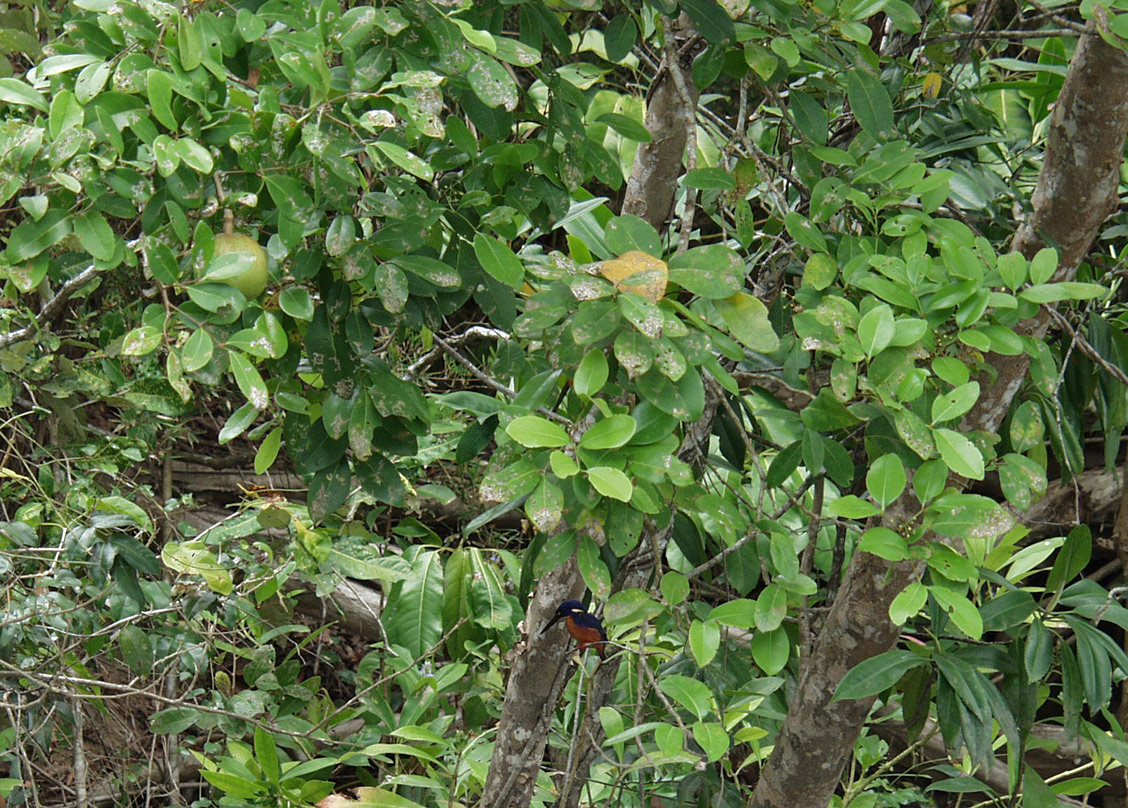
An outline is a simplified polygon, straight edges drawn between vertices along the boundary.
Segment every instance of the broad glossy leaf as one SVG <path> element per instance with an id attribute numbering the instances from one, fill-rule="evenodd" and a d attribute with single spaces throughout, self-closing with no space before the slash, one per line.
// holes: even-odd
<path id="1" fill-rule="evenodd" d="M 729 298 L 713 301 L 714 306 L 732 335 L 749 349 L 761 353 L 771 353 L 779 347 L 779 339 L 771 325 L 766 307 L 756 298 L 744 293 L 740 293 Z"/>
<path id="2" fill-rule="evenodd" d="M 882 82 L 865 69 L 848 70 L 845 75 L 846 90 L 851 109 L 863 130 L 872 137 L 880 141 L 892 136 L 894 129 L 893 107 L 889 94 Z"/>
<path id="3" fill-rule="evenodd" d="M 905 672 L 919 666 L 928 664 L 928 659 L 906 650 L 893 650 L 865 660 L 846 673 L 836 690 L 832 701 L 866 698 L 877 695 L 895 684 Z"/>
<path id="4" fill-rule="evenodd" d="M 927 600 L 928 590 L 924 585 L 917 581 L 913 581 L 895 597 L 890 606 L 889 611 L 890 620 L 897 625 L 901 625 L 917 615 Z"/>
<path id="5" fill-rule="evenodd" d="M 762 671 L 769 676 L 773 676 L 781 671 L 786 665 L 791 653 L 791 642 L 784 627 L 780 627 L 774 631 L 756 633 L 753 637 L 751 644 L 751 649 L 753 660 Z"/>
<path id="6" fill-rule="evenodd" d="M 979 450 L 971 441 L 961 434 L 949 429 L 939 428 L 933 430 L 933 437 L 942 459 L 953 472 L 969 479 L 982 480 L 985 472 L 983 457 Z"/>
<path id="7" fill-rule="evenodd" d="M 559 425 L 540 416 L 529 415 L 516 418 L 507 425 L 505 431 L 516 441 L 527 448 L 555 448 L 570 445 L 571 441 L 566 431 Z"/>
<path id="8" fill-rule="evenodd" d="M 606 357 L 602 350 L 594 350 L 588 352 L 581 361 L 575 375 L 573 384 L 577 394 L 581 396 L 592 397 L 600 391 L 608 380 L 609 369 Z"/>
<path id="9" fill-rule="evenodd" d="M 479 232 L 474 239 L 474 252 L 483 268 L 495 279 L 509 287 L 516 290 L 520 289 L 524 279 L 524 270 L 520 260 L 507 245 L 495 238 Z"/>
<path id="10" fill-rule="evenodd" d="M 888 561 L 899 561 L 909 557 L 909 551 L 908 546 L 904 538 L 890 528 L 878 526 L 870 528 L 863 533 L 858 545 L 858 549 L 878 556 Z"/>
<path id="11" fill-rule="evenodd" d="M 727 299 L 740 292 L 743 287 L 744 263 L 738 254 L 724 245 L 708 245 L 690 249 L 671 258 L 669 264 L 669 276 L 671 280 L 697 296 L 709 299 Z"/>
<path id="12" fill-rule="evenodd" d="M 607 417 L 597 422 L 588 429 L 580 439 L 580 447 L 589 450 L 598 450 L 619 448 L 627 444 L 636 431 L 637 423 L 630 415 L 620 414 Z"/>
<path id="13" fill-rule="evenodd" d="M 881 508 L 885 508 L 900 496 L 906 485 L 907 479 L 903 465 L 899 457 L 894 454 L 887 454 L 874 461 L 866 475 L 866 484 L 867 490 Z"/>
<path id="14" fill-rule="evenodd" d="M 629 502 L 632 496 L 633 488 L 630 478 L 620 470 L 608 467 L 594 467 L 587 469 L 586 473 L 591 484 L 600 494 L 624 502 Z"/>
<path id="15" fill-rule="evenodd" d="M 713 705 L 712 693 L 706 684 L 698 680 L 678 674 L 668 674 L 658 680 L 658 686 L 664 693 L 699 719 L 703 719 L 712 709 Z"/>
<path id="16" fill-rule="evenodd" d="M 233 374 L 237 384 L 249 403 L 259 410 L 265 409 L 269 403 L 269 398 L 265 384 L 260 374 L 253 364 L 245 355 L 238 351 L 228 350 L 228 356 Z"/>

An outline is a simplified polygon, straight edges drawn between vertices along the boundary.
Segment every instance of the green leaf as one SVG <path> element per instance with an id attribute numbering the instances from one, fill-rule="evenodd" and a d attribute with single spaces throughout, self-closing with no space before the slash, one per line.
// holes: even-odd
<path id="1" fill-rule="evenodd" d="M 310 483 L 308 493 L 308 505 L 310 517 L 314 522 L 320 523 L 344 505 L 352 487 L 352 478 L 348 462 L 343 458 L 336 463 L 315 473 Z"/>
<path id="2" fill-rule="evenodd" d="M 853 519 L 865 519 L 880 513 L 879 509 L 875 504 L 854 495 L 845 495 L 833 501 L 828 508 L 828 513 L 832 516 Z"/>
<path id="3" fill-rule="evenodd" d="M 978 382 L 972 381 L 957 387 L 933 400 L 932 409 L 932 420 L 933 424 L 954 420 L 963 416 L 973 407 L 979 398 L 980 388 Z"/>
<path id="4" fill-rule="evenodd" d="M 570 445 L 571 441 L 566 432 L 561 426 L 542 417 L 530 415 L 516 418 L 507 425 L 505 431 L 516 441 L 527 448 L 556 448 Z"/>
<path id="5" fill-rule="evenodd" d="M 393 259 L 389 263 L 415 275 L 441 288 L 452 289 L 459 287 L 462 281 L 456 270 L 442 261 L 428 256 L 411 254 L 399 256 Z"/>
<path id="6" fill-rule="evenodd" d="M 471 548 L 469 555 L 471 579 L 469 595 L 470 609 L 476 623 L 484 628 L 495 630 L 505 630 L 513 625 L 513 608 L 505 593 L 505 587 L 501 580 L 497 566 L 487 560 L 486 554 L 479 548 Z"/>
<path id="7" fill-rule="evenodd" d="M 1109 291 L 1103 286 L 1098 284 L 1068 281 L 1054 283 L 1034 285 L 1021 290 L 1018 294 L 1020 298 L 1034 303 L 1041 304 L 1066 300 L 1083 300 L 1106 297 Z"/>
<path id="8" fill-rule="evenodd" d="M 929 523 L 933 530 L 942 535 L 957 538 L 967 538 L 975 534 L 979 539 L 1003 534 L 1013 526 L 1015 520 L 993 500 L 979 495 L 959 494 L 944 494 L 930 504 L 927 513 L 931 517 Z"/>
<path id="9" fill-rule="evenodd" d="M 480 492 L 484 502 L 506 503 L 517 499 L 531 492 L 537 485 L 543 474 L 543 468 L 523 458 L 500 469 L 486 474 L 480 486 Z"/>
<path id="10" fill-rule="evenodd" d="M 49 111 L 48 105 L 43 95 L 21 80 L 16 78 L 0 78 L 0 101 L 21 106 L 30 106 L 45 113 Z"/>
<path id="11" fill-rule="evenodd" d="M 610 416 L 599 421 L 590 427 L 580 439 L 580 448 L 591 450 L 601 450 L 618 448 L 627 444 L 636 431 L 637 423 L 630 415 L 620 414 Z"/>
<path id="12" fill-rule="evenodd" d="M 907 478 L 903 465 L 899 457 L 894 454 L 886 454 L 874 461 L 866 475 L 866 484 L 867 490 L 881 508 L 885 508 L 899 497 L 906 486 Z"/>
<path id="13" fill-rule="evenodd" d="M 596 122 L 606 124 L 619 134 L 628 139 L 641 143 L 650 143 L 652 138 L 648 130 L 639 122 L 632 118 L 620 113 L 609 112 L 600 115 L 596 118 Z"/>
<path id="14" fill-rule="evenodd" d="M 890 620 L 897 625 L 901 625 L 917 615 L 927 600 L 928 590 L 924 585 L 917 581 L 913 581 L 895 597 L 890 605 L 889 612 Z"/>
<path id="15" fill-rule="evenodd" d="M 9 235 L 5 253 L 8 262 L 15 264 L 25 261 L 38 255 L 61 241 L 72 231 L 72 219 L 65 210 L 51 209 L 39 221 L 25 220 L 15 227 Z"/>
<path id="16" fill-rule="evenodd" d="M 412 568 L 408 576 L 391 587 L 382 618 L 390 641 L 407 649 L 413 658 L 419 658 L 429 649 L 438 643 L 442 636 L 443 591 L 444 579 L 441 556 L 437 551 L 416 545 L 405 550 L 404 556 Z"/>
<path id="17" fill-rule="evenodd" d="M 386 141 L 376 141 L 370 147 L 370 151 L 374 148 L 398 166 L 414 176 L 426 181 L 431 181 L 434 177 L 434 169 L 426 162 L 410 151 L 397 144 Z"/>
<path id="18" fill-rule="evenodd" d="M 163 547 L 161 553 L 162 562 L 170 569 L 176 572 L 192 575 L 200 575 L 211 590 L 222 595 L 229 595 L 234 589 L 231 573 L 219 563 L 215 556 L 202 541 L 193 540 L 180 543 L 170 542 Z"/>
<path id="19" fill-rule="evenodd" d="M 709 43 L 716 45 L 728 44 L 736 38 L 735 27 L 733 21 L 722 7 L 712 0 L 682 0 L 681 5 L 682 10 L 687 14 L 697 30 Z"/>
<path id="20" fill-rule="evenodd" d="M 535 530 L 545 533 L 550 532 L 556 528 L 562 518 L 564 501 L 563 494 L 559 486 L 544 477 L 526 501 L 524 506 L 524 510 Z M 552 454 L 567 457 L 558 451 Z"/>
<path id="21" fill-rule="evenodd" d="M 636 250 L 657 258 L 662 258 L 662 246 L 660 237 L 656 229 L 646 221 L 631 214 L 624 214 L 610 220 L 606 225 L 605 234 L 607 248 L 617 255 L 621 256 L 631 251 Z"/>
<path id="22" fill-rule="evenodd" d="M 779 346 L 779 339 L 771 325 L 766 307 L 756 297 L 743 293 L 739 293 L 729 298 L 712 301 L 715 307 L 732 335 L 749 349 L 761 353 L 773 353 Z"/>
<path id="23" fill-rule="evenodd" d="M 276 459 L 281 446 L 282 432 L 281 427 L 276 427 L 264 438 L 257 451 L 254 460 L 254 469 L 256 474 L 264 474 L 273 464 Z"/>
<path id="24" fill-rule="evenodd" d="M 610 20 L 604 32 L 604 43 L 608 60 L 614 62 L 621 62 L 630 53 L 636 42 L 638 33 L 637 25 L 629 14 L 618 14 Z"/>
<path id="25" fill-rule="evenodd" d="M 146 74 L 147 93 L 151 112 L 154 118 L 167 129 L 175 132 L 178 127 L 178 122 L 173 113 L 171 104 L 173 89 L 172 79 L 168 74 L 160 70 L 150 69 Z"/>
<path id="26" fill-rule="evenodd" d="M 109 261 L 115 254 L 118 239 L 110 226 L 101 214 L 93 211 L 89 211 L 74 218 L 73 225 L 74 231 L 82 247 L 94 258 L 101 261 Z"/>
<path id="27" fill-rule="evenodd" d="M 731 190 L 736 188 L 736 181 L 731 173 L 721 168 L 700 168 L 687 172 L 684 178 L 685 184 L 689 187 L 705 190 Z"/>
<path id="28" fill-rule="evenodd" d="M 62 90 L 55 95 L 50 105 L 49 130 L 52 138 L 58 139 L 63 132 L 82 125 L 84 117 L 83 106 L 78 102 L 74 93 L 69 90 Z M 39 218 L 42 213 L 34 217 Z"/>
<path id="29" fill-rule="evenodd" d="M 1046 582 L 1046 588 L 1049 593 L 1057 591 L 1079 574 L 1088 565 L 1092 552 L 1092 534 L 1087 524 L 1079 524 L 1072 529 L 1058 553 Z"/>
<path id="30" fill-rule="evenodd" d="M 599 599 L 605 599 L 611 594 L 611 575 L 606 565 L 601 558 L 599 548 L 590 537 L 583 536 L 577 545 L 576 559 L 578 568 L 584 581 L 591 590 L 594 596 Z"/>
<path id="31" fill-rule="evenodd" d="M 519 290 L 524 280 L 524 269 L 520 260 L 507 245 L 497 239 L 479 232 L 475 237 L 473 244 L 475 254 L 483 268 L 496 280 L 515 290 Z"/>
<path id="32" fill-rule="evenodd" d="M 75 81 L 75 94 L 78 101 L 83 104 L 88 103 L 100 94 L 111 74 L 111 65 L 105 62 L 98 62 L 89 65 L 82 69 Z"/>
<path id="33" fill-rule="evenodd" d="M 810 255 L 806 262 L 802 278 L 802 285 L 812 287 L 817 290 L 822 291 L 829 287 L 837 277 L 838 267 L 834 259 L 824 252 L 815 252 Z"/>
<path id="34" fill-rule="evenodd" d="M 723 725 L 717 722 L 710 722 L 698 721 L 693 724 L 692 729 L 694 738 L 701 747 L 710 763 L 714 763 L 723 757 L 730 748 L 730 738 Z"/>
<path id="35" fill-rule="evenodd" d="M 825 252 L 829 249 L 821 229 L 810 220 L 795 211 L 785 214 L 785 226 L 789 234 L 801 245 L 815 252 Z"/>
<path id="36" fill-rule="evenodd" d="M 602 495 L 624 502 L 630 502 L 633 491 L 633 487 L 629 477 L 620 470 L 608 467 L 594 467 L 586 470 L 587 476 L 593 487 Z"/>
<path id="37" fill-rule="evenodd" d="M 1033 682 L 1040 682 L 1049 671 L 1053 658 L 1053 635 L 1041 620 L 1035 620 L 1030 623 L 1026 638 L 1024 649 L 1024 665 L 1028 681 Z"/>
<path id="38" fill-rule="evenodd" d="M 953 623 L 973 640 L 977 640 L 983 635 L 983 622 L 978 610 L 967 597 L 953 592 L 942 586 L 930 586 L 929 591 L 948 613 Z"/>
<path id="39" fill-rule="evenodd" d="M 924 460 L 932 458 L 936 450 L 932 431 L 924 421 L 908 409 L 904 409 L 894 412 L 893 421 L 899 435 L 907 447 Z"/>
<path id="40" fill-rule="evenodd" d="M 858 545 L 858 549 L 880 557 L 889 561 L 899 561 L 909 557 L 909 551 L 908 546 L 904 538 L 890 528 L 878 526 L 870 528 L 863 533 Z"/>
<path id="41" fill-rule="evenodd" d="M 773 583 L 764 588 L 756 602 L 755 619 L 755 626 L 758 632 L 771 632 L 779 628 L 786 616 L 787 608 L 787 591 L 782 587 Z"/>
<path id="42" fill-rule="evenodd" d="M 704 667 L 710 663 L 716 655 L 720 644 L 720 627 L 715 621 L 708 621 L 694 620 L 691 624 L 689 634 L 689 646 L 698 667 Z"/>
<path id="43" fill-rule="evenodd" d="M 274 784 L 279 784 L 281 777 L 281 768 L 279 760 L 277 747 L 273 738 L 263 727 L 255 727 L 254 742 L 255 758 L 267 780 Z"/>
<path id="44" fill-rule="evenodd" d="M 887 304 L 879 303 L 859 320 L 857 328 L 858 339 L 864 352 L 871 359 L 891 344 L 896 331 L 892 310 Z"/>
<path id="45" fill-rule="evenodd" d="M 590 398 L 599 392 L 607 382 L 609 374 L 609 369 L 606 357 L 602 349 L 597 349 L 588 352 L 581 361 L 575 375 L 573 384 L 578 395 Z"/>
<path id="46" fill-rule="evenodd" d="M 1029 273 L 1031 283 L 1035 285 L 1046 284 L 1053 275 L 1057 268 L 1059 259 L 1055 249 L 1047 247 L 1041 249 L 1030 262 Z"/>
<path id="47" fill-rule="evenodd" d="M 518 89 L 508 70 L 498 60 L 478 51 L 471 51 L 471 64 L 465 69 L 465 74 L 475 94 L 487 107 L 494 108 L 501 107 L 508 111 L 512 111 L 516 108 L 518 100 Z"/>
<path id="48" fill-rule="evenodd" d="M 309 291 L 300 287 L 288 286 L 279 295 L 279 305 L 283 312 L 296 319 L 309 322 L 313 320 L 315 306 Z"/>
<path id="49" fill-rule="evenodd" d="M 203 43 L 201 33 L 193 19 L 185 15 L 180 15 L 178 19 L 178 43 L 181 66 L 187 71 L 193 70 L 201 65 L 203 58 Z"/>
<path id="50" fill-rule="evenodd" d="M 228 350 L 228 356 L 233 374 L 237 384 L 249 403 L 259 410 L 265 409 L 269 403 L 269 398 L 265 383 L 258 371 L 247 357 L 238 351 Z"/>
<path id="51" fill-rule="evenodd" d="M 260 39 L 266 31 L 266 23 L 260 16 L 245 8 L 240 8 L 237 13 L 236 18 L 236 27 L 242 39 L 248 43 L 254 42 Z"/>
<path id="52" fill-rule="evenodd" d="M 880 80 L 863 68 L 846 71 L 845 78 L 846 90 L 851 109 L 863 130 L 872 137 L 878 140 L 885 140 L 892 136 L 894 131 L 894 120 L 892 103 L 888 92 Z"/>
<path id="53" fill-rule="evenodd" d="M 228 418 L 224 426 L 219 432 L 217 440 L 220 445 L 224 444 L 244 433 L 257 418 L 258 411 L 251 403 L 247 402 L 235 410 Z"/>
<path id="54" fill-rule="evenodd" d="M 133 329 L 125 335 L 122 341 L 121 351 L 124 356 L 142 356 L 152 352 L 162 343 L 163 336 L 161 329 L 155 326 L 147 325 Z"/>
<path id="55" fill-rule="evenodd" d="M 938 428 L 933 430 L 933 437 L 942 459 L 949 469 L 963 477 L 976 480 L 983 480 L 985 472 L 984 460 L 978 448 L 964 435 L 949 429 Z"/>
<path id="56" fill-rule="evenodd" d="M 781 627 L 771 632 L 760 632 L 755 634 L 751 643 L 751 650 L 754 662 L 767 676 L 773 676 L 781 671 L 786 665 L 791 653 L 791 642 L 785 628 Z"/>
<path id="57" fill-rule="evenodd" d="M 690 249 L 672 257 L 669 262 L 669 280 L 700 297 L 715 300 L 730 298 L 740 292 L 743 287 L 745 269 L 743 260 L 736 252 L 723 245 L 707 245 Z"/>
<path id="58" fill-rule="evenodd" d="M 689 368 L 675 384 L 655 368 L 637 379 L 638 389 L 644 398 L 662 411 L 682 421 L 695 420 L 702 414 L 704 407 L 704 386 L 699 373 L 695 368 Z"/>
<path id="59" fill-rule="evenodd" d="M 928 659 L 906 650 L 892 650 L 863 661 L 846 673 L 836 690 L 832 701 L 868 698 L 877 695 L 891 687 L 899 680 L 904 673 L 916 667 L 928 664 Z"/>
<path id="60" fill-rule="evenodd" d="M 553 451 L 549 458 L 551 471 L 561 480 L 566 479 L 578 473 L 580 468 L 575 459 L 561 451 Z"/>
<path id="61" fill-rule="evenodd" d="M 699 680 L 678 674 L 668 674 L 658 680 L 658 686 L 664 693 L 690 712 L 698 719 L 702 719 L 711 711 L 713 704 L 712 693 L 707 685 Z"/>

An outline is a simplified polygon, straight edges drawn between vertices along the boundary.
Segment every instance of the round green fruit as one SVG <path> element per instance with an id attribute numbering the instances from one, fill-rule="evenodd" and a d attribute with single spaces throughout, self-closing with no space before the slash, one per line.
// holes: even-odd
<path id="1" fill-rule="evenodd" d="M 239 274 L 223 280 L 223 282 L 235 287 L 249 300 L 257 299 L 265 290 L 268 277 L 266 252 L 252 237 L 238 233 L 221 233 L 216 236 L 214 242 L 214 256 L 217 257 L 234 253 L 249 255 L 253 259 L 249 267 Z"/>

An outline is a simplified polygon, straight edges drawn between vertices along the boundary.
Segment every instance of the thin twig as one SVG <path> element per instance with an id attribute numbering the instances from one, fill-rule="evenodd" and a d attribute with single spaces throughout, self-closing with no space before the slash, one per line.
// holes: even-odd
<path id="1" fill-rule="evenodd" d="M 0 348 L 4 348 L 30 337 L 58 315 L 66 301 L 81 288 L 94 279 L 98 272 L 95 265 L 91 264 L 77 275 L 63 284 L 52 298 L 45 303 L 31 325 L 0 335 Z"/>
<path id="2" fill-rule="evenodd" d="M 970 39 L 1021 39 L 1063 37 L 1079 37 L 1084 33 L 1084 29 L 1070 28 L 1061 29 L 1029 30 L 1012 30 L 956 32 L 936 35 L 923 40 L 922 45 L 926 45 L 934 43 Z"/>
<path id="3" fill-rule="evenodd" d="M 1059 325 L 1066 330 L 1074 341 L 1078 349 L 1087 357 L 1107 372 L 1114 378 L 1128 387 L 1128 374 L 1102 357 L 1093 345 L 1081 334 L 1077 331 L 1065 316 L 1052 307 L 1046 307 L 1052 319 Z"/>
<path id="4" fill-rule="evenodd" d="M 515 391 L 488 375 L 446 341 L 434 334 L 432 337 L 436 345 L 458 362 L 480 381 L 496 391 L 501 393 L 509 398 L 515 398 L 517 394 Z M 537 411 L 544 416 L 559 423 L 571 425 L 571 421 L 566 417 L 541 406 Z"/>

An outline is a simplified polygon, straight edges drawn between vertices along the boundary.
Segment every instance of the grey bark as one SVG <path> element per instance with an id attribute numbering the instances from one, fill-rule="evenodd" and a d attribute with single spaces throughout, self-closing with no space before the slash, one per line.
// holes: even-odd
<path id="1" fill-rule="evenodd" d="M 913 563 L 890 563 L 867 553 L 856 553 L 810 658 L 804 661 L 799 683 L 774 749 L 747 808 L 786 808 L 827 805 L 834 793 L 855 742 L 873 703 L 873 699 L 830 701 L 844 674 L 859 662 L 893 648 L 899 633 L 887 616 L 890 602 L 916 574 Z M 1059 280 L 1071 277 L 1105 217 L 1114 209 L 1128 120 L 1128 57 L 1091 32 L 1080 40 L 1052 115 L 1044 164 L 1032 200 L 1033 212 L 1016 237 L 1014 248 L 1030 256 L 1045 243 L 1055 244 L 1060 254 Z M 985 377 L 980 402 L 965 421 L 965 427 L 994 431 L 1002 421 L 1027 372 L 1027 357 L 990 357 L 999 377 L 992 383 Z M 910 522 L 918 506 L 910 490 L 884 514 L 883 524 L 894 529 Z M 1038 339 L 1048 330 L 1049 316 L 1044 310 L 1021 324 L 1021 333 Z"/>
<path id="2" fill-rule="evenodd" d="M 687 140 L 686 119 L 683 102 L 669 69 L 662 69 L 654 80 L 647 98 L 645 125 L 651 135 L 652 141 L 639 146 L 628 183 L 621 213 L 635 215 L 645 220 L 661 232 L 664 224 L 671 216 Z M 697 88 L 690 81 L 686 88 L 695 106 L 699 95 Z"/>
<path id="3" fill-rule="evenodd" d="M 558 635 L 540 636 L 541 628 L 550 620 L 560 601 L 579 598 L 585 588 L 574 558 L 570 562 L 549 572 L 537 585 L 525 620 L 525 641 L 518 646 L 516 660 L 508 680 L 502 716 L 484 790 L 482 808 L 527 808 L 531 801 L 556 703 L 567 677 L 568 667 L 564 662 L 571 650 L 571 643 L 562 643 Z"/>

